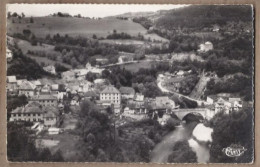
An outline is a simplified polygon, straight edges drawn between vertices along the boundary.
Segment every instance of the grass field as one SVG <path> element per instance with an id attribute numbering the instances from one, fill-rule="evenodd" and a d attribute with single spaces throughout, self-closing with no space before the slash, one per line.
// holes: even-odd
<path id="1" fill-rule="evenodd" d="M 22 18 L 20 24 L 17 18 L 13 18 L 7 21 L 7 32 L 11 34 L 14 33 L 21 33 L 25 29 L 29 29 L 38 37 L 44 37 L 48 34 L 53 35 L 58 33 L 63 35 L 67 34 L 71 36 L 83 36 L 92 37 L 93 34 L 95 34 L 99 37 L 106 37 L 110 33 L 112 33 L 114 29 L 118 32 L 125 32 L 133 36 L 137 36 L 139 32 L 143 34 L 146 33 L 146 29 L 139 24 L 135 23 L 131 21 L 124 20 L 120 20 L 115 18 L 109 18 L 97 20 L 71 17 L 72 18 L 58 17 L 34 17 L 34 23 L 29 23 L 29 18 Z M 11 21 L 14 20 L 14 23 Z"/>
<path id="2" fill-rule="evenodd" d="M 153 63 L 154 62 L 146 61 L 141 61 L 137 63 L 135 63 L 120 65 L 121 68 L 125 68 L 127 70 L 132 72 L 136 72 L 140 69 L 142 68 L 147 69 L 151 68 L 151 67 Z"/>
<path id="3" fill-rule="evenodd" d="M 144 37 L 145 39 L 149 39 L 150 37 L 151 40 L 155 40 L 163 42 L 167 42 L 168 44 L 169 40 L 168 39 L 161 37 L 158 35 L 154 33 L 150 34 L 145 34 Z"/>
<path id="4" fill-rule="evenodd" d="M 46 65 L 55 65 L 55 63 L 58 63 L 68 68 L 72 68 L 71 65 L 63 63 L 61 59 L 61 54 L 58 52 L 54 51 L 54 46 L 52 45 L 43 44 L 41 45 L 33 46 L 27 41 L 18 39 L 14 39 L 17 43 L 18 47 L 21 48 L 22 51 L 24 55 L 29 57 L 33 59 L 39 64 L 43 63 L 42 62 Z M 47 57 L 40 57 L 36 55 L 30 54 L 28 54 L 28 52 L 29 50 L 35 52 L 39 51 L 40 52 L 44 52 L 48 55 L 56 56 L 57 60 L 56 61 L 48 59 Z"/>
<path id="5" fill-rule="evenodd" d="M 127 40 L 113 39 L 104 39 L 106 40 L 102 40 L 98 41 L 101 43 L 114 44 L 132 45 L 142 45 L 146 42 L 142 41 L 136 40 Z"/>

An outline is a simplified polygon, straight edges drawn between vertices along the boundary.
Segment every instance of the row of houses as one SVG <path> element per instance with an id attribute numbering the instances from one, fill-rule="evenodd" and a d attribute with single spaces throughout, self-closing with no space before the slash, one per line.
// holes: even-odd
<path id="1" fill-rule="evenodd" d="M 215 110 L 215 112 L 223 111 L 228 114 L 231 112 L 236 111 L 237 111 L 243 107 L 243 100 L 242 102 L 241 98 L 235 97 L 228 97 L 230 96 L 219 94 L 221 95 L 211 95 L 207 96 L 206 102 L 212 106 L 212 110 Z"/>
<path id="2" fill-rule="evenodd" d="M 102 72 L 105 69 L 91 66 L 90 62 L 89 64 L 88 62 L 85 67 L 86 68 L 79 69 L 75 69 L 63 72 L 61 75 L 62 79 L 67 82 L 73 82 L 75 80 L 85 80 L 86 75 L 89 73 L 95 74 L 96 75 L 101 76 Z"/>
<path id="3" fill-rule="evenodd" d="M 27 97 L 31 97 L 38 94 L 52 94 L 58 98 L 62 98 L 63 97 L 62 93 L 59 92 L 59 84 L 55 84 L 47 85 L 42 84 L 41 81 L 37 80 L 29 81 L 25 79 L 18 80 L 17 81 L 16 76 L 7 76 L 7 83 L 6 88 L 8 97 L 9 96 L 24 95 Z"/>

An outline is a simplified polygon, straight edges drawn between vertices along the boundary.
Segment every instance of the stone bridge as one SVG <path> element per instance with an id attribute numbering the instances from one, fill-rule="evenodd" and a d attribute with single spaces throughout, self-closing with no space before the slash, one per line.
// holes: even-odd
<path id="1" fill-rule="evenodd" d="M 210 110 L 206 108 L 196 108 L 192 109 L 180 109 L 172 110 L 173 113 L 176 114 L 177 117 L 181 120 L 187 115 L 191 113 L 198 114 L 202 115 L 205 119 L 210 119 L 215 115 L 215 111 L 214 110 Z"/>

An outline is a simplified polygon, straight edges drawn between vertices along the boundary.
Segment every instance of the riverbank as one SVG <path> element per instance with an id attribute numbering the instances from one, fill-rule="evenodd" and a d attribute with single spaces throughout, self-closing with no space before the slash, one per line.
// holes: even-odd
<path id="1" fill-rule="evenodd" d="M 169 155 L 172 153 L 172 149 L 174 146 L 176 142 L 183 140 L 188 140 L 191 136 L 193 129 L 198 124 L 194 122 L 189 124 L 184 124 L 181 126 L 176 127 L 176 129 L 168 134 L 162 139 L 160 143 L 157 144 L 154 148 L 151 154 L 151 158 L 150 162 L 155 163 L 167 163 Z"/>

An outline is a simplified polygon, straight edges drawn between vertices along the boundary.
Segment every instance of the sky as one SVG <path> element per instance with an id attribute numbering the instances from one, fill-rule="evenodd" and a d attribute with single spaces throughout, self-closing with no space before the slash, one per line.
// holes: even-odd
<path id="1" fill-rule="evenodd" d="M 179 5 L 165 4 L 161 5 L 157 4 L 156 5 L 144 4 L 143 5 L 137 4 L 128 5 L 122 4 L 115 4 L 117 5 L 109 4 L 55 4 L 7 4 L 7 12 L 16 12 L 19 14 L 23 13 L 27 16 L 46 16 L 50 14 L 57 13 L 57 12 L 68 13 L 73 16 L 74 15 L 81 14 L 81 16 L 88 17 L 103 17 L 116 15 L 125 13 L 130 12 L 143 12 L 152 11 L 154 12 L 160 10 L 167 10 L 182 7 L 185 5 Z"/>

